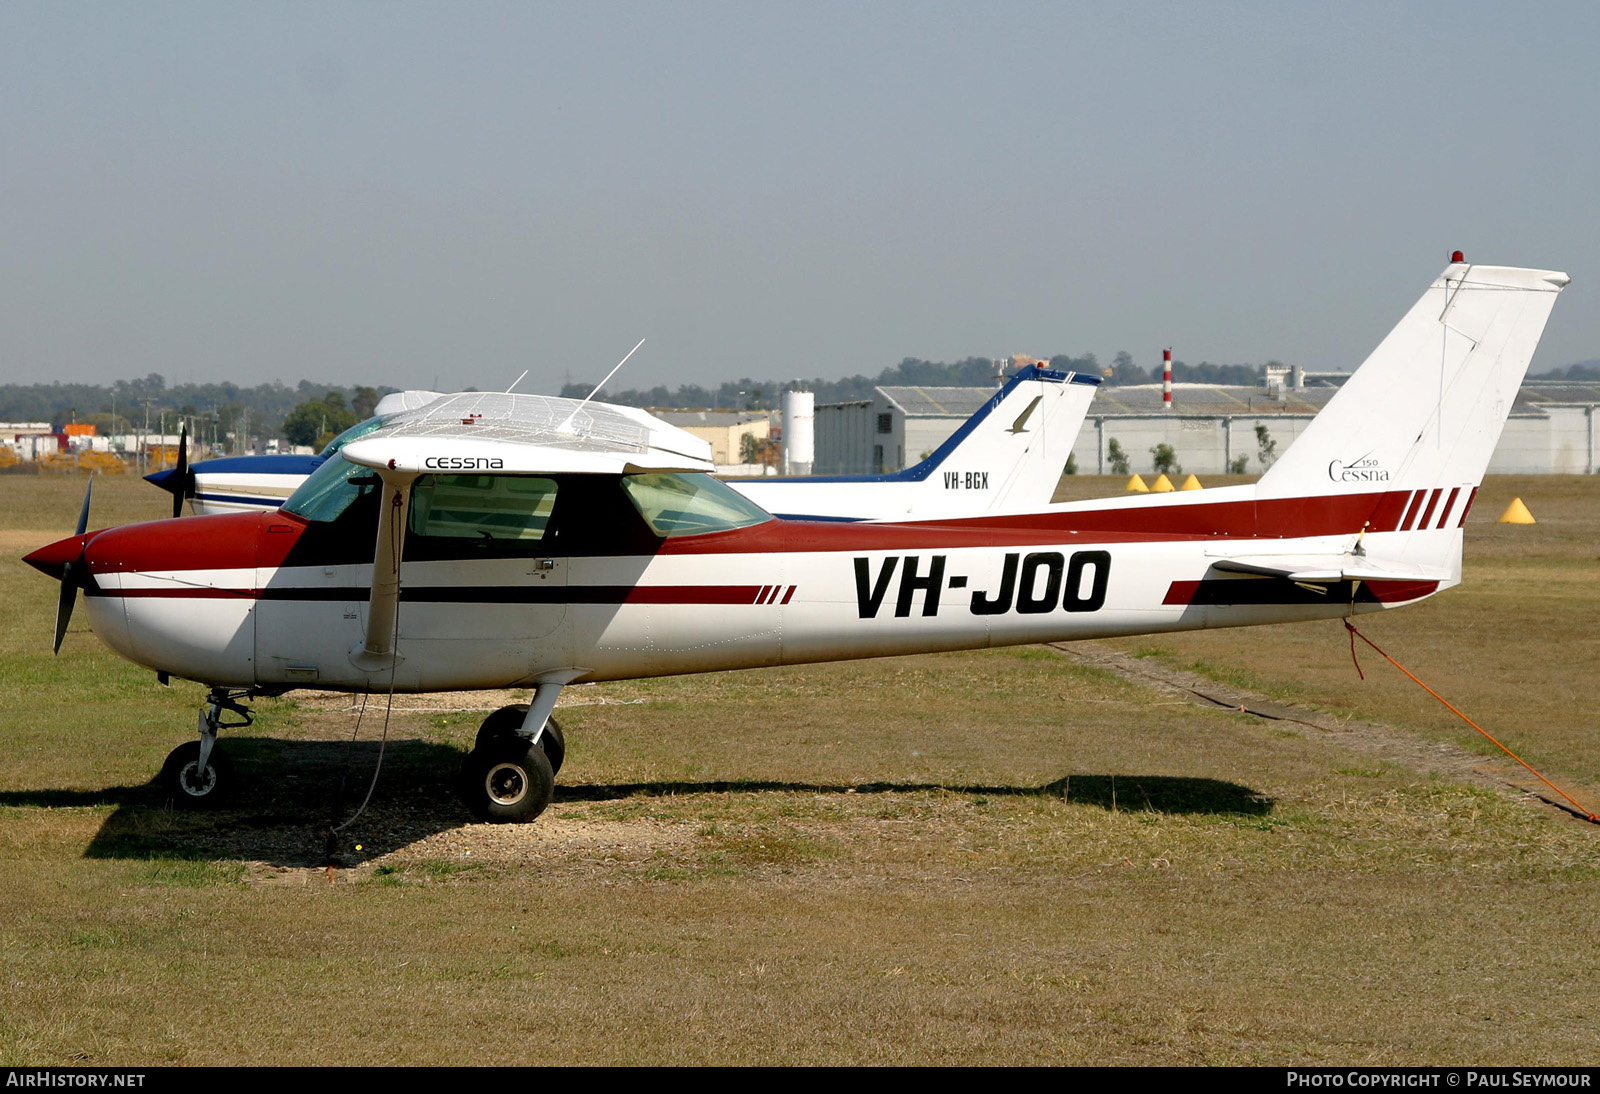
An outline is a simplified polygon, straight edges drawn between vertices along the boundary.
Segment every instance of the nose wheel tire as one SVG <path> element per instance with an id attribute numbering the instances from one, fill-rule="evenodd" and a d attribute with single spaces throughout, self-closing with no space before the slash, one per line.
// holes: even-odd
<path id="1" fill-rule="evenodd" d="M 234 792 L 236 784 L 232 763 L 220 747 L 213 747 L 204 770 L 199 767 L 200 741 L 191 741 L 173 750 L 164 762 L 159 781 L 168 798 L 182 808 L 213 808 L 225 802 Z"/>
<path id="2" fill-rule="evenodd" d="M 476 738 L 475 749 L 481 749 L 487 741 L 517 736 L 529 708 L 527 704 L 515 704 L 498 709 L 488 716 L 482 724 Z M 553 773 L 560 773 L 565 753 L 564 735 L 555 718 L 550 716 L 538 741 L 549 761 Z"/>
<path id="3" fill-rule="evenodd" d="M 546 753 L 518 735 L 486 739 L 468 755 L 463 764 L 461 780 L 462 795 L 466 805 L 481 820 L 502 823 L 529 822 L 539 816 L 550 804 L 554 790 L 554 773 Z"/>

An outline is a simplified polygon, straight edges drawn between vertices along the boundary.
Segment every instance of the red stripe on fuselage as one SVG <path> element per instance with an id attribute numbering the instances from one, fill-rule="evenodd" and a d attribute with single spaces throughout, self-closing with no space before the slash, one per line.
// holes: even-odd
<path id="1" fill-rule="evenodd" d="M 1282 538 L 1358 533 L 1368 520 L 1376 531 L 1397 528 L 1411 494 L 1407 491 L 1389 492 L 1051 512 L 900 523 L 773 521 L 733 531 L 667 539 L 659 550 L 661 555 L 779 553 L 879 550 L 886 551 L 970 547 L 1011 547 L 1070 544 L 1072 535 L 1087 535 L 1093 543 L 1177 541 L 1219 537 Z"/>
<path id="2" fill-rule="evenodd" d="M 739 586 L 635 586 L 627 594 L 624 602 L 630 604 L 687 604 L 752 605 L 760 587 L 743 585 Z"/>
<path id="3" fill-rule="evenodd" d="M 1092 543 L 1168 542 L 1229 537 L 1270 538 L 1355 534 L 1369 521 L 1375 531 L 1400 527 L 1408 513 L 1409 490 L 1320 496 L 1117 507 L 905 523 L 772 521 L 726 532 L 667 538 L 656 552 L 664 557 L 678 555 L 931 550 L 969 547 L 1022 548 L 1038 545 L 1070 545 L 1077 535 Z M 267 568 L 282 566 L 307 525 L 302 518 L 278 511 L 194 517 L 113 528 L 92 536 L 86 554 L 91 570 L 99 573 Z M 759 586 L 748 590 L 751 603 L 758 598 Z M 175 595 L 207 595 L 202 589 Z M 309 557 L 298 564 L 316 565 Z"/>
<path id="4" fill-rule="evenodd" d="M 575 586 L 562 586 L 563 594 L 572 603 L 712 605 L 757 605 L 773 602 L 769 598 L 756 599 L 759 591 L 770 587 L 742 585 Z M 103 588 L 90 591 L 89 595 L 136 599 L 271 599 L 283 601 L 326 600 L 330 591 L 342 591 L 308 587 L 297 597 L 295 588 L 256 589 L 174 585 L 154 588 Z M 516 602 L 516 595 L 502 586 L 462 586 L 459 590 L 422 586 L 401 589 L 401 602 L 453 603 Z M 367 589 L 342 590 L 355 600 L 367 594 Z M 551 595 L 539 602 L 553 602 L 559 599 Z"/>

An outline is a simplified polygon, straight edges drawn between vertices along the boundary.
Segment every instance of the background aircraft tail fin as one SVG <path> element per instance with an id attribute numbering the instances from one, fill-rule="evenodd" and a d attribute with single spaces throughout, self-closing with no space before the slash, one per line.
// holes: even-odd
<path id="1" fill-rule="evenodd" d="M 1029 365 L 1019 370 L 932 453 L 913 466 L 900 471 L 871 475 L 815 476 L 805 478 L 730 480 L 734 488 L 778 515 L 799 519 L 872 520 L 936 519 L 947 516 L 973 516 L 991 512 L 1036 510 L 1050 503 L 1101 379 Z M 908 443 L 916 443 L 915 434 L 908 434 Z"/>
<path id="2" fill-rule="evenodd" d="M 961 503 L 966 511 L 1037 507 L 1051 501 L 1101 378 L 1028 365 L 1016 372 L 997 394 L 922 462 L 900 474 L 905 478 L 920 481 L 928 495 Z M 974 491 L 989 494 L 986 499 L 975 497 Z"/>

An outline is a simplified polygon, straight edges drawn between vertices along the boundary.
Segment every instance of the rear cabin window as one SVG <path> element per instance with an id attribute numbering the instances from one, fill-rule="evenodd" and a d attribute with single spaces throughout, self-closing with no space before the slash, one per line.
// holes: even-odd
<path id="1" fill-rule="evenodd" d="M 513 543 L 524 546 L 540 544 L 547 536 L 558 489 L 554 479 L 526 476 L 462 474 L 419 477 L 414 489 L 409 512 L 409 528 L 413 534 L 434 539 L 457 539 Z"/>
<path id="2" fill-rule="evenodd" d="M 702 534 L 750 526 L 772 519 L 770 514 L 720 481 L 705 474 L 652 473 L 627 475 L 622 478 L 623 491 L 655 534 L 665 537 Z"/>

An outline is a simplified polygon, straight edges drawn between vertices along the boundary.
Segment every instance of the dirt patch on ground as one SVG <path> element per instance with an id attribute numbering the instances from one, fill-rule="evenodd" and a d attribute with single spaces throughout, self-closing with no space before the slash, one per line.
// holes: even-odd
<path id="1" fill-rule="evenodd" d="M 372 822 L 357 829 L 362 834 L 342 840 L 326 866 L 307 863 L 311 842 L 322 834 L 287 828 L 277 835 L 282 851 L 271 858 L 250 860 L 246 867 L 246 879 L 253 883 L 297 886 L 349 882 L 400 869 L 444 876 L 481 866 L 513 867 L 532 864 L 569 873 L 615 870 L 618 866 L 641 865 L 694 842 L 692 826 L 641 821 L 617 822 L 564 818 L 556 805 L 533 825 L 466 824 L 410 839 L 395 840 L 407 825 L 397 817 L 373 816 Z"/>
<path id="2" fill-rule="evenodd" d="M 1323 732 L 1347 748 L 1409 771 L 1495 789 L 1531 803 L 1536 802 L 1562 810 L 1576 819 L 1583 819 L 1572 806 L 1509 757 L 1483 757 L 1449 743 L 1428 741 L 1406 731 L 1383 723 L 1346 718 L 1276 700 L 1147 658 L 1134 657 L 1097 642 L 1052 643 L 1050 647 L 1077 663 L 1104 669 L 1157 691 L 1199 705 L 1237 711 L 1269 720 L 1289 722 Z M 1573 786 L 1572 791 L 1581 797 L 1583 788 Z"/>

